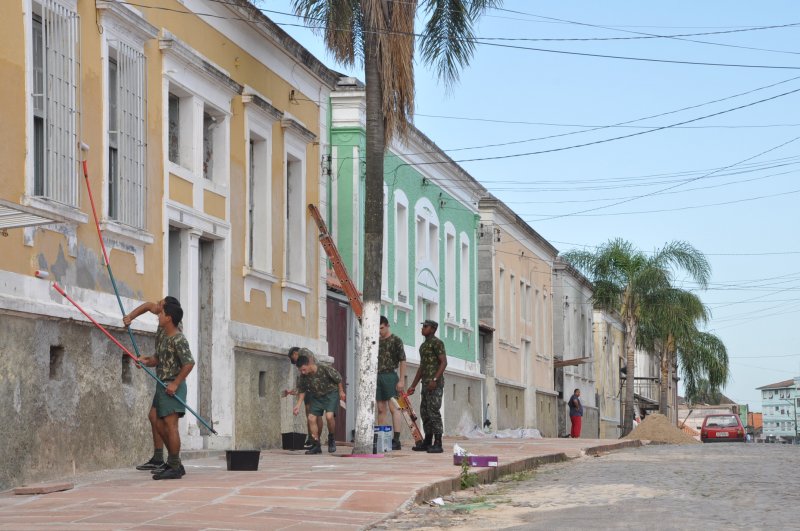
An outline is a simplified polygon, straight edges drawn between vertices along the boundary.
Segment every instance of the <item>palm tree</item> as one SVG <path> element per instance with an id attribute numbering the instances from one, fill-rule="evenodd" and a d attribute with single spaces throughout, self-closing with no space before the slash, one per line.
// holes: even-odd
<path id="1" fill-rule="evenodd" d="M 697 332 L 697 323 L 708 321 L 708 310 L 696 294 L 678 288 L 668 288 L 649 297 L 647 301 L 648 311 L 644 313 L 637 338 L 637 347 L 656 354 L 660 364 L 660 389 L 659 412 L 668 416 L 668 385 L 670 370 L 674 363 L 679 346 L 687 343 Z"/>
<path id="2" fill-rule="evenodd" d="M 698 331 L 689 341 L 679 347 L 677 354 L 679 367 L 683 379 L 687 403 L 719 403 L 721 390 L 729 380 L 729 363 L 727 351 L 724 344 L 718 337 L 711 333 Z"/>
<path id="3" fill-rule="evenodd" d="M 357 390 L 354 453 L 369 453 L 372 445 L 380 305 L 383 238 L 383 183 L 385 147 L 395 133 L 402 135 L 407 130 L 414 107 L 414 58 L 415 38 L 419 39 L 420 51 L 424 62 L 433 66 L 440 79 L 450 89 L 457 80 L 460 69 L 469 63 L 475 48 L 473 28 L 477 19 L 487 10 L 501 4 L 503 0 L 292 0 L 295 13 L 323 34 L 326 46 L 340 63 L 351 66 L 360 58 L 364 64 L 366 92 L 366 146 L 364 264 L 362 338 L 356 362 L 360 385 Z M 423 33 L 417 36 L 414 32 L 414 22 L 419 7 L 427 17 Z"/>
<path id="4" fill-rule="evenodd" d="M 626 387 L 623 423 L 623 435 L 628 434 L 633 428 L 635 357 L 638 328 L 649 309 L 649 303 L 656 294 L 671 287 L 673 274 L 676 269 L 684 271 L 702 287 L 706 287 L 710 274 L 710 267 L 703 254 L 686 242 L 674 241 L 648 255 L 637 249 L 629 242 L 622 239 L 614 239 L 599 247 L 595 252 L 581 251 L 572 251 L 564 254 L 562 258 L 584 273 L 594 284 L 593 301 L 598 307 L 619 312 L 625 327 L 626 371 Z"/>

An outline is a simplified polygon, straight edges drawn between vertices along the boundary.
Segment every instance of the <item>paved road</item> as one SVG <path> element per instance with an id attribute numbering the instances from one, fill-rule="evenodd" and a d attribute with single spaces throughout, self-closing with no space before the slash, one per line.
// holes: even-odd
<path id="1" fill-rule="evenodd" d="M 656 445 L 605 454 L 598 457 L 583 457 L 569 462 L 545 466 L 525 478 L 516 477 L 496 485 L 474 490 L 469 497 L 464 494 L 449 497 L 444 507 L 417 507 L 393 520 L 382 523 L 380 529 L 609 529 L 797 529 L 800 524 L 797 505 L 797 494 L 800 489 L 800 446 L 773 444 L 732 444 Z"/>

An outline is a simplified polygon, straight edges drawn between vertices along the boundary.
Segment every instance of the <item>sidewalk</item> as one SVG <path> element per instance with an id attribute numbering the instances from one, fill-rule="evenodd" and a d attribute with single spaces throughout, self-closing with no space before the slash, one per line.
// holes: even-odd
<path id="1" fill-rule="evenodd" d="M 188 474 L 179 480 L 153 481 L 149 473 L 128 469 L 104 471 L 67 479 L 75 484 L 72 490 L 41 495 L 14 495 L 12 491 L 0 493 L 0 530 L 40 529 L 44 528 L 86 530 L 129 529 L 193 530 L 197 529 L 316 530 L 322 527 L 337 529 L 360 529 L 379 522 L 416 501 L 428 500 L 458 489 L 460 468 L 452 464 L 452 446 L 455 441 L 473 454 L 499 456 L 499 468 L 473 469 L 488 480 L 545 463 L 621 448 L 638 446 L 638 441 L 582 439 L 507 439 L 473 440 L 445 438 L 445 453 L 437 455 L 410 451 L 410 446 L 381 458 L 344 458 L 351 448 L 341 447 L 337 453 L 309 456 L 300 451 L 262 450 L 258 472 L 227 472 L 224 455 L 183 461 Z"/>

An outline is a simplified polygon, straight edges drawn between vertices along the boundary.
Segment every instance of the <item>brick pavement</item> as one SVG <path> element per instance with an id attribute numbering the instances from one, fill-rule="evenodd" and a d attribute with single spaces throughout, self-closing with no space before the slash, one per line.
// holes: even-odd
<path id="1" fill-rule="evenodd" d="M 85 530 L 128 529 L 193 530 L 198 529 L 317 530 L 322 526 L 341 530 L 361 529 L 377 523 L 416 502 L 446 494 L 458 488 L 460 468 L 452 464 L 452 455 L 447 452 L 438 455 L 414 452 L 407 448 L 380 458 L 344 458 L 349 449 L 341 446 L 337 454 L 306 456 L 302 451 L 262 450 L 258 472 L 227 471 L 224 455 L 185 460 L 186 476 L 179 480 L 153 481 L 150 473 L 127 469 L 103 471 L 67 479 L 76 485 L 72 490 L 40 495 L 14 495 L 12 491 L 0 493 L 0 530 L 44 529 Z M 534 467 L 539 464 L 567 459 L 585 454 L 638 445 L 638 441 L 582 439 L 506 439 L 472 440 L 445 438 L 445 448 L 452 448 L 453 441 L 475 454 L 499 456 L 499 469 L 472 469 L 490 482 L 500 475 Z"/>

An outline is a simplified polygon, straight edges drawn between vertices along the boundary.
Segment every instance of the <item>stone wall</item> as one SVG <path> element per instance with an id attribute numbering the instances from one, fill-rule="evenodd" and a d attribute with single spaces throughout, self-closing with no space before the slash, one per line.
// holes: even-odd
<path id="1" fill-rule="evenodd" d="M 497 392 L 497 414 L 496 425 L 492 427 L 499 430 L 519 428 L 524 427 L 524 390 L 520 388 L 499 384 L 496 386 Z"/>
<path id="2" fill-rule="evenodd" d="M 558 436 L 557 425 L 557 410 L 558 396 L 541 393 L 536 393 L 537 427 L 542 437 L 551 438 Z"/>
<path id="3" fill-rule="evenodd" d="M 92 324 L 0 312 L 0 422 L 3 432 L 0 442 L 0 490 L 27 483 L 96 470 L 131 466 L 148 458 L 152 453 L 151 432 L 147 417 L 155 387 L 154 381 Z M 136 340 L 142 355 L 154 352 L 153 336 L 136 335 Z M 129 336 L 121 330 L 112 330 L 115 337 L 133 352 Z"/>
<path id="4" fill-rule="evenodd" d="M 235 387 L 236 391 L 234 439 L 236 443 L 236 449 L 255 449 L 278 448 L 282 445 L 281 433 L 294 431 L 307 432 L 304 410 L 295 418 L 291 411 L 294 404 L 294 397 L 281 398 L 281 390 L 294 388 L 296 371 L 284 355 L 235 349 Z"/>

